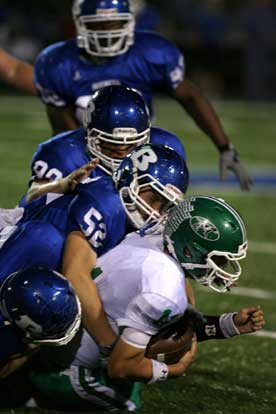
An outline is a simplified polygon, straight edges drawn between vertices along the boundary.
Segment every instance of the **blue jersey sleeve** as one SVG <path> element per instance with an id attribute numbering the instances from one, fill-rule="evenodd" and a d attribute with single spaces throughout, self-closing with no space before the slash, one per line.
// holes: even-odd
<path id="1" fill-rule="evenodd" d="M 38 180 L 43 179 L 55 180 L 59 179 L 63 177 L 63 171 L 67 169 L 63 165 L 65 161 L 66 163 L 66 159 L 61 157 L 60 156 L 59 152 L 52 152 L 49 147 L 49 145 L 40 144 L 36 150 L 32 158 L 31 165 L 31 172 L 32 174 L 31 181 L 38 179 Z"/>
<path id="2" fill-rule="evenodd" d="M 52 138 L 39 145 L 33 156 L 31 165 L 32 173 L 32 180 L 37 179 L 46 179 L 55 180 L 66 176 L 76 169 L 87 163 L 90 159 L 90 158 L 86 151 L 86 143 L 85 134 L 86 136 L 85 129 L 81 128 L 73 131 L 67 131 Z"/>
<path id="3" fill-rule="evenodd" d="M 64 57 L 64 53 L 65 42 L 59 42 L 44 49 L 39 55 L 36 61 L 34 69 L 34 80 L 37 91 L 44 104 L 51 105 L 57 107 L 65 107 L 71 104 L 67 91 L 67 80 L 71 78 L 70 69 Z"/>
<path id="4" fill-rule="evenodd" d="M 151 128 L 150 143 L 155 144 L 167 146 L 173 149 L 186 161 L 186 152 L 183 144 L 179 138 L 174 134 L 162 128 L 154 127 Z"/>
<path id="5" fill-rule="evenodd" d="M 183 55 L 178 48 L 166 39 L 157 34 L 149 32 L 137 32 L 137 42 L 143 49 L 144 58 L 147 60 L 147 71 L 153 83 L 160 89 L 169 92 L 177 88 L 178 85 L 183 81 L 184 77 L 185 68 Z"/>
<path id="6" fill-rule="evenodd" d="M 80 196 L 75 199 L 71 206 L 70 210 L 70 214 L 68 226 L 68 233 L 75 231 L 82 231 L 88 241 L 94 250 L 97 252 L 100 247 L 102 247 L 106 240 L 109 226 L 108 219 L 105 215 L 103 211 L 102 207 L 91 195 L 83 192 Z"/>

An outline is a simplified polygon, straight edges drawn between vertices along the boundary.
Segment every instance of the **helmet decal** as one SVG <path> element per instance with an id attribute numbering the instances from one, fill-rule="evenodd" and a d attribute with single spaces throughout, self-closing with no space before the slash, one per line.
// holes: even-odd
<path id="1" fill-rule="evenodd" d="M 150 148 L 146 147 L 142 147 L 142 148 L 133 153 L 132 159 L 134 163 L 136 168 L 137 168 L 141 171 L 146 171 L 151 163 L 154 163 L 158 161 L 158 159 L 156 153 Z"/>
<path id="2" fill-rule="evenodd" d="M 193 231 L 200 237 L 206 240 L 211 241 L 215 241 L 219 239 L 220 235 L 219 231 L 215 225 L 210 221 L 205 218 L 199 216 L 195 216 L 190 218 L 190 225 Z"/>
<path id="3" fill-rule="evenodd" d="M 225 292 L 239 279 L 241 272 L 240 260 L 246 257 L 247 245 L 246 231 L 244 222 L 236 210 L 223 200 L 214 197 L 202 196 L 193 196 L 180 203 L 170 211 L 165 225 L 164 234 L 164 243 L 170 253 L 181 265 L 189 277 L 191 277 L 201 284 L 208 286 L 214 290 L 220 292 Z"/>

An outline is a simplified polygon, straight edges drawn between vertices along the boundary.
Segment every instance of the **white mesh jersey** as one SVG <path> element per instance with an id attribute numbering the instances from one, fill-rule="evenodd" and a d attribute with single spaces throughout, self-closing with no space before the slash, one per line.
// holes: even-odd
<path id="1" fill-rule="evenodd" d="M 163 241 L 161 235 L 149 235 L 142 237 L 136 233 L 131 233 L 117 246 L 98 259 L 96 273 L 100 274 L 95 280 L 107 315 L 114 331 L 126 327 L 142 332 L 150 336 L 154 334 L 167 322 L 174 317 L 184 312 L 187 306 L 184 276 L 181 267 L 169 256 L 163 252 Z M 75 359 L 74 364 L 92 368 L 96 364 L 99 357 L 99 350 L 97 345 L 86 331 Z"/>
<path id="2" fill-rule="evenodd" d="M 150 235 L 142 237 L 137 233 L 131 233 L 117 246 L 98 259 L 97 266 L 102 273 L 95 280 L 101 297 L 106 314 L 115 322 L 118 327 L 130 327 L 151 335 L 155 334 L 160 328 L 174 317 L 184 312 L 187 306 L 184 277 L 182 269 L 170 256 L 163 252 L 163 241 L 160 235 Z"/>

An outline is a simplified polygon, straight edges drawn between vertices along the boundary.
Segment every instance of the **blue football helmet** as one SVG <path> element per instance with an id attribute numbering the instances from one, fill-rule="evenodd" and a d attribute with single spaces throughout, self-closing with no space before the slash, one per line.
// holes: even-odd
<path id="1" fill-rule="evenodd" d="M 120 146 L 129 146 L 129 152 L 136 146 L 141 145 L 148 142 L 150 135 L 150 118 L 149 111 L 140 92 L 134 89 L 121 85 L 113 85 L 102 88 L 94 94 L 85 112 L 83 121 L 87 131 L 87 147 L 92 156 L 99 158 L 100 162 L 99 167 L 109 174 L 116 170 L 123 158 L 112 157 L 103 153 L 102 148 L 102 144 L 107 143 Z"/>
<path id="2" fill-rule="evenodd" d="M 130 9 L 130 5 L 128 0 L 75 0 L 73 4 L 72 10 L 77 32 L 77 43 L 80 48 L 84 48 L 87 53 L 94 56 L 107 57 L 116 56 L 125 53 L 134 42 L 134 35 L 135 19 L 133 14 Z M 100 25 L 106 22 L 111 22 L 111 29 L 102 27 Z"/>
<path id="3" fill-rule="evenodd" d="M 74 336 L 79 329 L 81 318 L 81 312 L 80 303 L 70 283 L 61 275 L 55 271 L 39 268 L 31 268 L 25 270 L 16 272 L 12 274 L 5 280 L 0 289 L 0 308 L 5 318 L 21 330 L 26 339 L 34 343 L 58 346 L 67 344 Z"/>
<path id="4" fill-rule="evenodd" d="M 125 210 L 133 226 L 145 233 L 154 232 L 160 229 L 164 222 L 170 208 L 183 200 L 183 196 L 187 189 L 189 180 L 189 173 L 185 162 L 173 149 L 160 145 L 148 144 L 139 147 L 132 151 L 122 162 L 113 177 L 116 187 L 119 191 L 120 197 Z M 144 200 L 142 193 L 148 189 L 154 190 L 154 193 L 159 196 L 162 201 L 161 211 L 158 211 L 151 206 L 149 202 Z"/>

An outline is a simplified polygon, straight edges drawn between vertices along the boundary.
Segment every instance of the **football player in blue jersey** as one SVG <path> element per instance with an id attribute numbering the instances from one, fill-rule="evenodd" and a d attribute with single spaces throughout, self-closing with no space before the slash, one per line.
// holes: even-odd
<path id="1" fill-rule="evenodd" d="M 31 351 L 41 345 L 60 346 L 68 344 L 73 338 L 80 327 L 81 313 L 80 303 L 73 289 L 66 279 L 57 272 L 41 268 L 30 268 L 13 273 L 6 278 L 0 289 L 0 334 L 1 338 L 0 357 L 0 379 L 11 374 L 13 370 L 17 369 L 29 358 Z M 44 244 L 40 242 L 41 247 L 36 256 L 36 263 L 41 262 L 41 255 L 46 255 L 42 248 L 46 245 L 47 249 L 52 248 L 44 237 Z M 24 262 L 17 259 L 18 265 Z M 51 266 L 51 260 L 47 263 Z M 43 223 L 40 228 L 43 230 Z"/>
<path id="2" fill-rule="evenodd" d="M 73 15 L 77 31 L 77 38 L 49 46 L 40 53 L 35 66 L 34 75 L 36 88 L 47 108 L 48 115 L 55 133 L 77 128 L 82 120 L 80 114 L 95 91 L 107 85 L 116 84 L 124 84 L 141 91 L 150 108 L 154 90 L 160 90 L 170 95 L 178 101 L 201 129 L 212 139 L 220 154 L 219 168 L 221 181 L 225 179 L 229 169 L 235 173 L 243 190 L 250 190 L 251 179 L 240 161 L 238 154 L 225 133 L 214 109 L 210 103 L 194 85 L 185 78 L 185 66 L 182 54 L 173 44 L 158 34 L 151 32 L 134 32 L 134 18 L 128 0 L 75 0 L 73 6 Z M 4 52 L 4 63 L 0 69 L 0 76 L 7 78 L 7 73 L 13 73 L 7 80 L 20 88 L 32 82 L 32 74 L 28 65 L 11 59 Z M 10 63 L 12 70 L 6 68 Z M 24 75 L 27 79 L 20 79 Z"/>
<path id="3" fill-rule="evenodd" d="M 221 178 L 224 179 L 228 169 L 234 171 L 240 182 L 242 189 L 248 190 L 251 182 L 239 159 L 235 150 L 224 131 L 212 106 L 199 90 L 185 78 L 185 68 L 183 56 L 179 50 L 167 40 L 154 32 L 134 32 L 134 16 L 130 8 L 129 0 L 75 0 L 73 6 L 73 14 L 78 38 L 54 44 L 42 51 L 35 64 L 35 85 L 42 100 L 46 105 L 48 115 L 54 131 L 59 132 L 76 128 L 81 123 L 80 113 L 82 109 L 86 107 L 90 96 L 97 90 L 107 85 L 116 84 L 123 84 L 140 90 L 150 108 L 152 107 L 152 94 L 157 90 L 167 93 L 176 99 L 199 126 L 212 140 L 221 154 L 220 161 Z"/>
<path id="4" fill-rule="evenodd" d="M 151 128 L 148 109 L 140 93 L 134 89 L 123 86 L 115 85 L 106 87 L 95 93 L 93 97 L 85 111 L 85 127 L 60 134 L 40 144 L 33 155 L 31 166 L 32 172 L 31 184 L 26 197 L 27 202 L 46 192 L 65 192 L 68 188 L 68 176 L 77 169 L 88 163 L 88 170 L 87 175 L 91 172 L 90 177 L 110 175 L 114 172 L 124 157 L 136 146 L 149 142 L 169 146 L 178 152 L 181 157 L 186 158 L 184 147 L 177 136 L 161 128 Z M 98 166 L 90 172 L 90 161 L 95 158 L 99 160 Z M 25 199 L 21 204 L 25 204 Z"/>
<path id="5" fill-rule="evenodd" d="M 109 176 L 103 177 L 90 178 L 86 184 L 80 184 L 74 193 L 66 195 L 48 194 L 33 201 L 26 206 L 23 217 L 7 239 L 0 250 L 0 284 L 11 271 L 17 271 L 17 255 L 15 251 L 23 255 L 29 245 L 32 246 L 33 238 L 31 227 L 37 221 L 53 225 L 63 241 L 56 250 L 55 264 L 54 268 L 61 271 L 72 283 L 75 288 L 83 307 L 83 321 L 90 334 L 101 344 L 106 345 L 112 342 L 114 335 L 107 323 L 95 286 L 91 278 L 90 274 L 95 265 L 97 256 L 101 255 L 119 243 L 127 232 L 127 216 L 133 226 L 145 232 L 149 230 L 153 231 L 161 225 L 167 213 L 168 208 L 181 200 L 188 184 L 188 171 L 184 160 L 173 150 L 167 147 L 148 144 L 137 148 L 123 160 L 113 179 Z M 39 243 L 34 247 L 39 249 Z"/>

